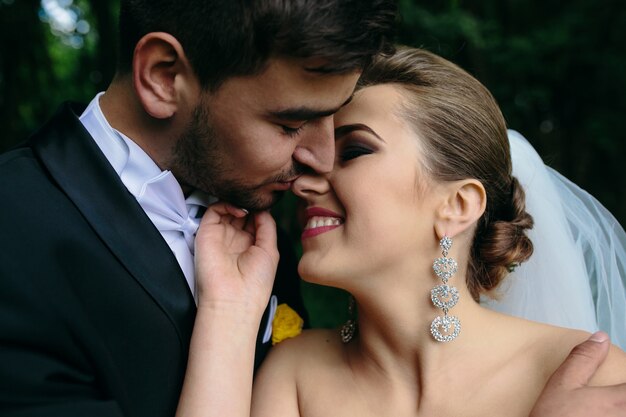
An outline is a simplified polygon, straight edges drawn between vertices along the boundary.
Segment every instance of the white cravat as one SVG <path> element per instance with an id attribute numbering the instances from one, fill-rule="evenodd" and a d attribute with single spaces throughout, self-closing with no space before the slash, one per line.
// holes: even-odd
<path id="1" fill-rule="evenodd" d="M 143 185 L 137 200 L 163 237 L 174 253 L 192 291 L 195 296 L 194 277 L 194 240 L 201 218 L 196 216 L 201 205 L 186 201 L 179 184 L 170 171 L 164 171 L 157 176 L 147 181 Z"/>
<path id="2" fill-rule="evenodd" d="M 80 117 L 80 120 L 98 145 L 129 191 L 137 200 L 173 252 L 184 274 L 190 289 L 195 299 L 194 256 L 194 240 L 203 210 L 198 210 L 215 201 L 213 197 L 196 190 L 186 199 L 178 182 L 170 171 L 162 171 L 154 162 L 137 144 L 120 132 L 111 127 L 101 111 L 99 104 L 100 93 L 92 101 Z"/>

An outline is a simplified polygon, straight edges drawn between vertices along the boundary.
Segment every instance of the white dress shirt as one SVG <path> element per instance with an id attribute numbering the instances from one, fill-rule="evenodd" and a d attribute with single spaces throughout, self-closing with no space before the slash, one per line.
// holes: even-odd
<path id="1" fill-rule="evenodd" d="M 203 211 L 198 216 L 200 207 L 205 207 L 217 199 L 197 190 L 185 199 L 183 192 L 178 182 L 170 171 L 162 171 L 148 155 L 132 140 L 120 132 L 112 128 L 104 116 L 99 105 L 99 98 L 105 93 L 99 93 L 91 102 L 80 117 L 81 122 L 90 134 L 129 191 L 136 199 L 159 231 L 174 254 L 184 274 L 190 289 L 195 299 L 194 256 L 194 239 Z"/>

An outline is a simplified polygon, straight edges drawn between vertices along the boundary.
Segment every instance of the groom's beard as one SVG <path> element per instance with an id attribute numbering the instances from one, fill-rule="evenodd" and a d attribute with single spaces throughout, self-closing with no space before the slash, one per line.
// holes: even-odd
<path id="1" fill-rule="evenodd" d="M 283 196 L 284 191 L 276 191 L 270 192 L 259 189 L 269 183 L 286 181 L 299 175 L 304 171 L 303 167 L 295 163 L 291 170 L 280 174 L 270 179 L 266 179 L 259 183 L 253 184 L 246 183 L 233 177 L 234 171 L 225 167 L 218 134 L 210 122 L 210 112 L 201 104 L 195 108 L 190 124 L 175 144 L 170 168 L 180 183 L 198 189 L 229 203 L 253 211 L 267 210 Z"/>

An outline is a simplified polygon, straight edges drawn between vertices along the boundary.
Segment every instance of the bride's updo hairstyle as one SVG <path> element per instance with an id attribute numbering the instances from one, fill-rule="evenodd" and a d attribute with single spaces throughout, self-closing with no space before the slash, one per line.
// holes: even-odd
<path id="1" fill-rule="evenodd" d="M 478 300 L 480 294 L 487 294 L 496 287 L 512 268 L 529 258 L 534 248 L 525 231 L 533 226 L 533 219 L 525 210 L 525 193 L 513 174 L 505 120 L 491 93 L 477 80 L 455 64 L 424 50 L 401 47 L 394 56 L 376 58 L 363 74 L 358 84 L 359 88 L 381 84 L 397 84 L 406 99 L 399 113 L 420 137 L 420 148 L 424 154 L 424 171 L 437 181 L 453 181 L 471 178 L 479 180 L 485 188 L 487 197 L 486 210 L 477 225 L 471 251 L 467 277 L 467 285 L 474 299 Z"/>

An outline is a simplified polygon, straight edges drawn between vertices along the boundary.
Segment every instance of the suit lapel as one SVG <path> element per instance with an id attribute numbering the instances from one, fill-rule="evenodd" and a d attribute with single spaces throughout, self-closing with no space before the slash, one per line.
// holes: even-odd
<path id="1" fill-rule="evenodd" d="M 125 187 L 98 147 L 79 121 L 70 104 L 64 104 L 53 119 L 31 138 L 30 143 L 35 153 L 59 186 L 73 202 L 111 251 L 168 316 L 176 328 L 185 352 L 191 333 L 195 311 L 195 304 L 182 272 L 173 254 L 159 233 L 134 198 Z"/>

